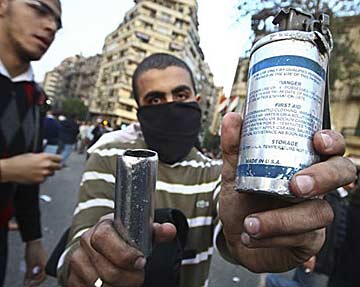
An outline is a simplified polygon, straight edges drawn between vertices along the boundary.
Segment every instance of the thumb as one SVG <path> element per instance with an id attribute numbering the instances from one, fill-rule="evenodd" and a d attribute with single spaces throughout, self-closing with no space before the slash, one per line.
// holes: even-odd
<path id="1" fill-rule="evenodd" d="M 235 180 L 236 174 L 236 168 L 238 160 L 240 140 L 240 134 L 241 130 L 242 120 L 239 114 L 235 113 L 229 113 L 225 115 L 222 123 L 221 138 L 221 144 L 223 155 L 223 164 L 222 177 L 223 181 L 227 183 L 231 183 Z"/>

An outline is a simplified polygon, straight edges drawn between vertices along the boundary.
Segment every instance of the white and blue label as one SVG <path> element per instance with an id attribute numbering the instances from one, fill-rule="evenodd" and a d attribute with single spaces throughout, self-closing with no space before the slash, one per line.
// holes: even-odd
<path id="1" fill-rule="evenodd" d="M 313 148 L 312 140 L 315 133 L 322 128 L 323 102 L 323 96 L 325 91 L 326 69 L 325 62 L 321 63 L 316 47 L 304 41 L 287 41 L 275 42 L 265 46 L 254 53 L 250 64 L 247 99 L 242 132 L 238 173 L 238 177 L 258 177 L 289 180 L 298 171 L 318 161 L 318 157 Z M 281 55 L 281 53 L 287 45 L 292 46 L 293 53 Z"/>

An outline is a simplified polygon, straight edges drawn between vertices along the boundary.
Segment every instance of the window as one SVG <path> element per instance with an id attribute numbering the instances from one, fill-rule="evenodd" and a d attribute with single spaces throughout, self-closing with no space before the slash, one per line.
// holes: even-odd
<path id="1" fill-rule="evenodd" d="M 110 102 L 108 102 L 107 105 L 107 109 L 111 110 L 112 108 L 113 110 L 114 104 L 115 103 Z"/>
<path id="2" fill-rule="evenodd" d="M 191 46 L 190 51 L 191 53 L 194 58 L 196 59 L 196 54 L 192 47 Z"/>
<path id="3" fill-rule="evenodd" d="M 107 84 L 107 77 L 105 76 L 103 76 L 101 80 L 102 84 Z"/>
<path id="4" fill-rule="evenodd" d="M 171 42 L 169 46 L 170 50 L 175 51 L 181 51 L 183 50 L 183 46 L 180 45 L 176 43 L 172 42 Z"/>
<path id="5" fill-rule="evenodd" d="M 184 23 L 184 21 L 180 19 L 176 19 L 175 24 L 176 27 L 181 28 L 183 27 Z"/>
<path id="6" fill-rule="evenodd" d="M 177 40 L 182 41 L 184 40 L 184 36 L 179 33 L 178 33 L 174 31 L 173 30 L 172 35 L 173 39 Z"/>
<path id="7" fill-rule="evenodd" d="M 128 66 L 132 66 L 136 67 L 138 64 L 138 63 L 132 60 L 129 60 L 128 62 Z"/>
<path id="8" fill-rule="evenodd" d="M 137 55 L 141 58 L 144 58 L 146 55 L 146 51 L 142 49 L 134 47 L 134 50 L 136 54 L 139 54 Z"/>
<path id="9" fill-rule="evenodd" d="M 147 22 L 143 22 L 143 27 L 146 29 L 152 30 L 153 29 L 153 25 Z"/>
<path id="10" fill-rule="evenodd" d="M 162 26 L 158 26 L 157 29 L 158 32 L 164 35 L 168 35 L 169 33 L 168 29 Z"/>
<path id="11" fill-rule="evenodd" d="M 127 111 L 132 112 L 133 108 L 131 105 L 127 105 L 127 104 L 120 103 L 119 106 L 119 108 Z"/>
<path id="12" fill-rule="evenodd" d="M 148 35 L 137 31 L 135 34 L 137 38 L 141 40 L 141 41 L 145 43 L 149 43 L 150 37 Z"/>
<path id="13" fill-rule="evenodd" d="M 104 48 L 104 52 L 109 52 L 117 48 L 117 44 L 115 43 L 111 43 L 113 44 L 110 44 Z"/>
<path id="14" fill-rule="evenodd" d="M 172 23 L 172 18 L 170 14 L 163 12 L 162 12 L 159 17 L 160 20 L 167 23 Z"/>
<path id="15" fill-rule="evenodd" d="M 156 16 L 156 10 L 154 10 L 148 7 L 145 7 L 143 8 L 149 12 L 147 13 L 149 17 L 150 16 L 151 18 L 155 18 Z"/>

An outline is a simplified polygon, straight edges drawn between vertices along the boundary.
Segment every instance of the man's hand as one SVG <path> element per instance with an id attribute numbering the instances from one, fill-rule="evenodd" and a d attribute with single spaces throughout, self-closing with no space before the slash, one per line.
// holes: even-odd
<path id="1" fill-rule="evenodd" d="M 261 195 L 239 193 L 234 190 L 239 149 L 241 125 L 242 121 L 239 115 L 230 112 L 223 120 L 222 133 L 222 148 L 224 161 L 222 175 L 222 189 L 220 197 L 220 217 L 223 224 L 223 231 L 228 249 L 235 260 L 254 272 L 280 272 L 288 270 L 306 261 L 320 250 L 324 242 L 325 236 L 325 227 L 333 220 L 333 213 L 329 204 L 321 199 L 305 200 L 295 205 L 279 198 Z M 313 142 L 318 153 L 329 158 L 327 161 L 316 164 L 299 172 L 291 179 L 290 186 L 293 195 L 304 198 L 321 197 L 328 192 L 353 181 L 356 176 L 356 170 L 353 164 L 345 158 L 341 157 L 345 149 L 344 140 L 340 134 L 329 130 L 316 133 Z"/>
<path id="2" fill-rule="evenodd" d="M 43 182 L 48 176 L 52 176 L 57 169 L 58 171 L 61 167 L 60 163 L 62 159 L 62 157 L 58 155 L 44 153 L 36 154 L 32 153 L 24 154 L 1 160 L 1 178 L 2 182 L 12 182 L 22 184 L 34 184 Z"/>
<path id="3" fill-rule="evenodd" d="M 69 274 L 67 286 L 85 287 L 94 285 L 99 277 L 106 287 L 117 286 L 141 286 L 144 280 L 144 268 L 146 261 L 143 254 L 131 243 L 126 238 L 125 234 L 119 234 L 114 228 L 113 215 L 107 215 L 100 219 L 99 223 L 83 234 L 80 240 L 80 247 L 71 254 L 69 260 Z M 154 240 L 157 242 L 171 241 L 176 235 L 176 228 L 171 224 L 159 224 L 155 223 L 153 227 Z"/>
<path id="4" fill-rule="evenodd" d="M 46 255 L 41 239 L 32 241 L 26 243 L 25 252 L 26 271 L 24 279 L 24 287 L 34 287 L 38 286 L 45 280 L 46 276 L 45 270 L 46 260 Z"/>

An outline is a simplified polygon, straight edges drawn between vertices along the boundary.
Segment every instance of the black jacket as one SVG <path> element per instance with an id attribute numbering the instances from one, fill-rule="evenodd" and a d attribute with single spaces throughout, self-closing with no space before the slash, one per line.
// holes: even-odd
<path id="1" fill-rule="evenodd" d="M 42 150 L 41 129 L 41 125 L 44 115 L 46 98 L 44 93 L 36 83 L 32 82 L 20 82 L 14 83 L 7 77 L 0 75 L 0 89 L 1 93 L 0 100 L 0 158 L 2 159 L 30 152 L 39 152 Z M 41 237 L 40 215 L 38 192 L 39 194 L 39 185 L 22 185 L 10 183 L 0 183 L 0 228 L 6 225 L 8 221 L 14 213 L 19 224 L 21 236 L 24 241 L 29 241 L 37 239 Z"/>

